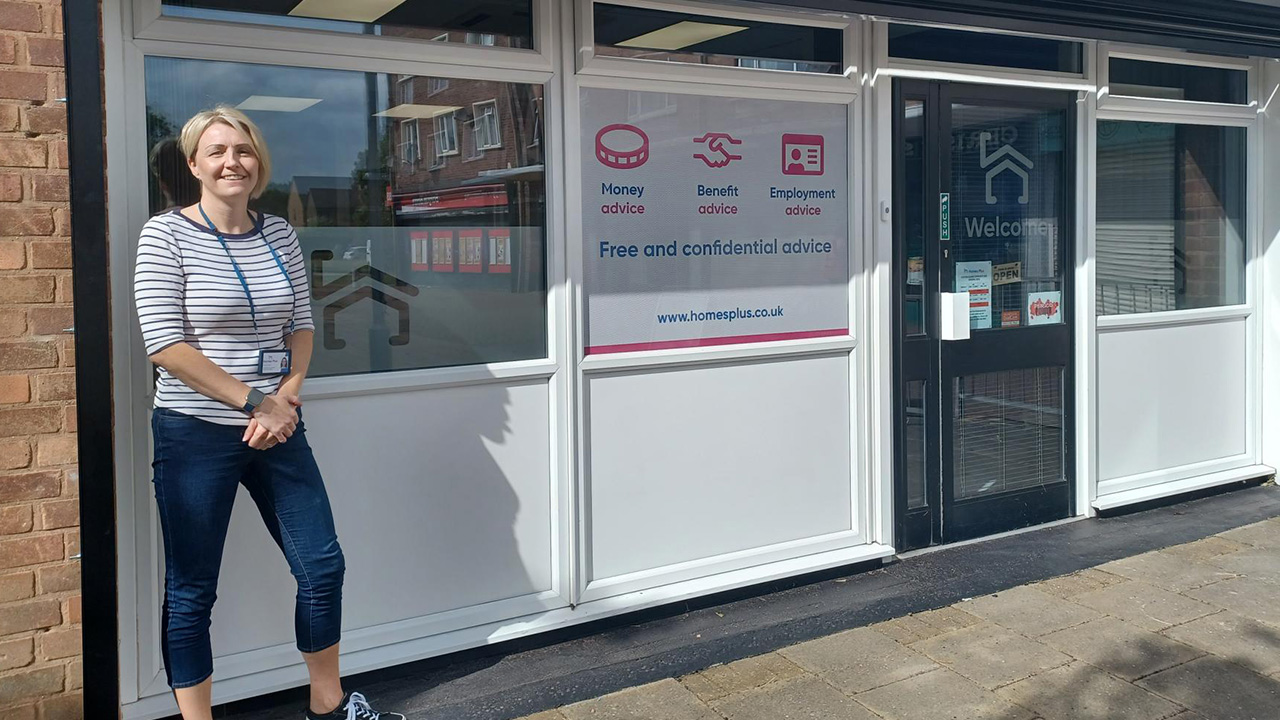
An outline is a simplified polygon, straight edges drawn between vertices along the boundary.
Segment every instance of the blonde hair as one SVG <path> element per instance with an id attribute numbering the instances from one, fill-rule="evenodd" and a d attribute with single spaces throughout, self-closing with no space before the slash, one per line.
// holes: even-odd
<path id="1" fill-rule="evenodd" d="M 251 198 L 258 198 L 265 190 L 270 179 L 271 169 L 271 160 L 265 141 L 258 126 L 241 111 L 228 105 L 219 105 L 196 114 L 186 122 L 180 134 L 179 144 L 184 155 L 189 161 L 194 160 L 200 138 L 214 124 L 221 123 L 232 127 L 246 137 L 258 160 L 259 167 L 257 180 L 251 192 Z"/>

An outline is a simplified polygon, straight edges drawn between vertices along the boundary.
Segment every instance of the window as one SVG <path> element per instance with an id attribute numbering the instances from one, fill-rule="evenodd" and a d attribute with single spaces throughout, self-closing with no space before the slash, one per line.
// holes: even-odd
<path id="1" fill-rule="evenodd" d="M 824 72 L 824 65 L 795 61 L 775 60 L 760 58 L 738 58 L 738 67 L 794 72 Z"/>
<path id="2" fill-rule="evenodd" d="M 1248 72 L 1242 69 L 1217 68 L 1129 59 L 1113 56 L 1109 61 L 1109 93 L 1115 95 L 1186 101 L 1238 104 L 1248 104 Z"/>
<path id="3" fill-rule="evenodd" d="M 226 21 L 350 34 L 375 35 L 443 42 L 464 41 L 469 44 L 521 48 L 532 48 L 532 0 L 452 0 L 445 12 L 440 3 L 430 2 L 370 3 L 364 2 L 280 2 L 264 3 L 247 0 L 161 0 L 161 11 L 164 16 Z"/>
<path id="4" fill-rule="evenodd" d="M 543 85 L 451 78 L 448 104 L 402 103 L 407 85 L 421 85 L 422 79 L 390 74 L 156 57 L 147 57 L 144 66 L 147 140 L 151 149 L 150 207 L 154 213 L 196 201 L 199 191 L 176 148 L 176 135 L 189 116 L 218 102 L 241 107 L 261 128 L 275 165 L 270 183 L 252 207 L 287 219 L 297 231 L 310 282 L 310 295 L 317 327 L 311 373 L 318 377 L 546 358 L 545 188 L 543 149 L 530 136 L 540 130 L 531 110 L 543 93 Z M 437 150 L 458 152 L 457 116 L 496 98 L 509 99 L 492 148 L 472 163 L 455 163 L 434 173 L 415 170 Z"/>
<path id="5" fill-rule="evenodd" d="M 400 121 L 400 161 L 411 170 L 415 168 L 421 157 L 419 138 L 419 121 L 415 119 Z"/>
<path id="6" fill-rule="evenodd" d="M 636 7 L 599 3 L 594 6 L 595 51 L 597 55 L 734 67 L 764 67 L 755 63 L 772 60 L 779 62 L 773 69 L 829 74 L 843 72 L 842 33 L 839 29 L 714 17 L 681 12 L 672 12 Z"/>
<path id="7" fill-rule="evenodd" d="M 474 131 L 475 147 L 477 151 L 501 148 L 501 140 L 496 101 L 493 100 L 473 105 L 474 115 Z"/>
<path id="8" fill-rule="evenodd" d="M 1123 121 L 1100 121 L 1098 125 L 1097 160 L 1097 306 L 1099 315 L 1189 309 L 1238 304 L 1245 302 L 1246 134 L 1245 128 Z"/>
<path id="9" fill-rule="evenodd" d="M 1083 43 L 1063 40 L 897 24 L 888 26 L 889 56 L 893 58 L 1010 68 L 1076 74 L 1083 73 Z"/>
<path id="10" fill-rule="evenodd" d="M 456 111 L 450 111 L 434 117 L 434 149 L 438 162 L 443 164 L 440 158 L 458 153 Z"/>
<path id="11" fill-rule="evenodd" d="M 427 80 L 427 88 L 428 96 L 434 95 L 448 89 L 449 85 L 449 78 L 429 77 Z"/>
<path id="12" fill-rule="evenodd" d="M 399 85 L 400 95 L 399 103 L 407 105 L 414 103 L 414 85 L 412 76 L 402 76 L 398 84 Z"/>

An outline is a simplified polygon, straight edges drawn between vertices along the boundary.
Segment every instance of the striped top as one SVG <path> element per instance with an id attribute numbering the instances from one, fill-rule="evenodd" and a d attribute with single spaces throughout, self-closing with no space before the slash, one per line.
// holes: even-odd
<path id="1" fill-rule="evenodd" d="M 314 330 L 308 295 L 308 280 L 296 231 L 283 218 L 264 214 L 263 231 L 222 235 L 252 292 L 258 331 L 256 335 L 250 305 L 226 251 L 210 229 L 175 210 L 152 217 L 143 228 L 138 244 L 134 282 L 135 302 L 147 354 L 152 355 L 178 342 L 187 342 L 233 376 L 268 395 L 275 392 L 282 377 L 258 374 L 259 349 L 283 349 L 292 319 L 296 330 Z M 155 405 L 220 424 L 246 426 L 249 418 L 241 411 L 196 392 L 161 367 L 155 395 Z M 264 241 L 264 234 L 283 260 L 289 275 L 287 281 Z"/>

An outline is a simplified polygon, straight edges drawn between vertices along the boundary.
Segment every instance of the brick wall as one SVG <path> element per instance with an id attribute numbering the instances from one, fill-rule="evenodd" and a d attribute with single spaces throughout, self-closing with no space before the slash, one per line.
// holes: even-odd
<path id="1" fill-rule="evenodd" d="M 81 718 L 81 652 L 79 563 L 71 557 L 79 553 L 73 338 L 66 330 L 72 325 L 66 126 L 61 7 L 58 2 L 20 2 L 0 0 L 0 719 Z"/>

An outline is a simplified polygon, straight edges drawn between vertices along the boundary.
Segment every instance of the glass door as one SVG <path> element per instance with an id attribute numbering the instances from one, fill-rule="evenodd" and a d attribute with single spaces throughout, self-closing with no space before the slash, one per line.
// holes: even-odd
<path id="1" fill-rule="evenodd" d="M 1070 93 L 900 80 L 895 83 L 895 140 L 896 426 L 896 494 L 899 548 L 905 549 L 972 538 L 1069 516 L 1073 512 L 1071 279 L 1074 206 L 1074 101 Z M 941 332 L 943 293 L 967 293 L 968 339 L 943 340 Z"/>

